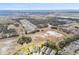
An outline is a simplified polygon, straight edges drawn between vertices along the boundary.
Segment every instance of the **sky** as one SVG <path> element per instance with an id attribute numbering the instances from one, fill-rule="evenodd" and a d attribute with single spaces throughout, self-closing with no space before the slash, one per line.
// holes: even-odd
<path id="1" fill-rule="evenodd" d="M 79 3 L 0 3 L 0 10 L 66 10 L 64 9 L 68 10 L 67 9 L 79 10 Z"/>

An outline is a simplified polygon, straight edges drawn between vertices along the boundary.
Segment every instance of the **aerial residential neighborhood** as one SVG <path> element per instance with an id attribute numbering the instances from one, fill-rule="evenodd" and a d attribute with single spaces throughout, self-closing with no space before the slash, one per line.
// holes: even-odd
<path id="1" fill-rule="evenodd" d="M 49 10 L 50 9 L 49 7 L 48 10 L 47 9 L 46 11 L 47 7 L 46 9 L 42 10 L 35 9 L 36 10 L 30 9 L 31 10 L 26 9 L 25 5 L 28 6 L 26 5 L 28 4 L 24 4 L 24 8 L 23 9 L 25 10 L 18 10 L 18 9 L 17 5 L 14 9 L 15 10 L 0 10 L 0 55 L 79 55 L 79 10 L 62 10 L 62 7 L 61 9 L 60 7 L 61 10 L 57 9 L 57 5 L 58 6 L 62 4 L 57 4 L 56 9 L 58 10 Z M 10 7 L 9 6 L 5 5 L 7 8 L 9 8 L 7 7 L 12 8 L 17 4 L 12 4 L 12 6 Z M 41 5 L 35 4 L 35 5 L 33 7 L 34 9 L 36 5 L 40 7 L 40 6 Z M 46 7 L 46 5 L 47 4 L 41 6 L 42 7 Z M 32 8 L 31 6 L 33 5 L 29 4 L 31 5 L 29 7 L 30 8 Z M 50 5 L 54 5 L 52 4 L 48 4 L 47 6 Z M 51 9 L 52 8 L 56 8 L 52 6 Z M 1 8 L 1 4 L 0 6 Z"/>

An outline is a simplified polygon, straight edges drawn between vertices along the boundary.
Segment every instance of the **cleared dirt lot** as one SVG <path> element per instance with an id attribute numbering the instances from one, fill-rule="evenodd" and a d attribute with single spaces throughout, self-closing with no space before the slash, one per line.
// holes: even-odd
<path id="1" fill-rule="evenodd" d="M 40 29 L 44 31 L 38 32 L 31 34 L 25 35 L 27 36 L 31 36 L 32 38 L 32 43 L 39 45 L 43 42 L 47 41 L 48 40 L 55 42 L 58 42 L 63 40 L 67 34 L 61 31 L 49 29 L 47 28 L 44 28 Z"/>

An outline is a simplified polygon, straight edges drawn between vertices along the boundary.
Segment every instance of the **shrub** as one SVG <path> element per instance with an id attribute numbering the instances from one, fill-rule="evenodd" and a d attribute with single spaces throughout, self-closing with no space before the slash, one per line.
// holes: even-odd
<path id="1" fill-rule="evenodd" d="M 66 44 L 65 41 L 62 41 L 58 43 L 58 46 L 61 48 L 63 48 L 65 45 Z"/>
<path id="2" fill-rule="evenodd" d="M 44 46 L 49 47 L 53 49 L 56 49 L 56 44 L 55 43 L 51 41 L 49 41 L 45 42 L 43 45 L 42 43 L 42 48 Z"/>
<path id="3" fill-rule="evenodd" d="M 32 40 L 32 38 L 30 37 L 25 37 L 25 43 L 27 44 L 31 42 Z"/>
<path id="4" fill-rule="evenodd" d="M 31 42 L 32 41 L 31 37 L 27 37 L 21 36 L 23 37 L 19 38 L 20 39 L 16 42 L 22 45 L 25 43 L 27 44 Z"/>
<path id="5" fill-rule="evenodd" d="M 18 38 L 20 39 L 16 42 L 22 45 L 26 42 L 21 38 Z"/>

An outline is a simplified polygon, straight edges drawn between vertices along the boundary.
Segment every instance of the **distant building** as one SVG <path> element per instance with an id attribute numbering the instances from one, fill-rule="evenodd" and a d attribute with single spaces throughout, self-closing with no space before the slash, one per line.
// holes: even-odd
<path id="1" fill-rule="evenodd" d="M 20 22 L 24 28 L 27 33 L 29 33 L 34 32 L 37 28 L 38 27 L 27 20 L 25 19 L 21 20 L 20 21 Z"/>

